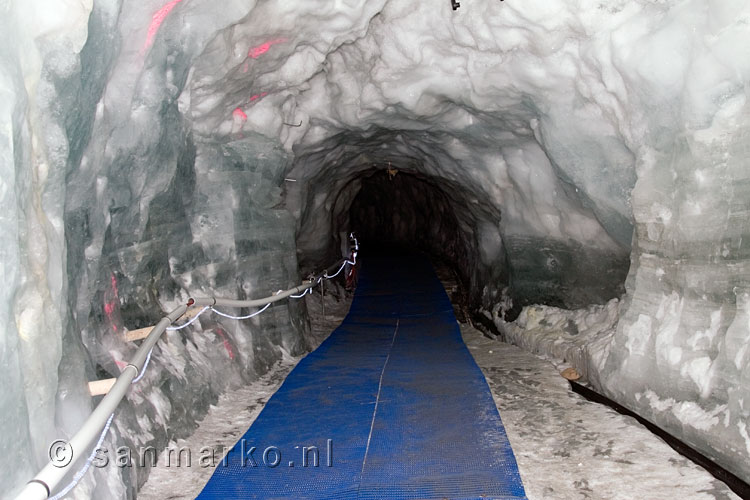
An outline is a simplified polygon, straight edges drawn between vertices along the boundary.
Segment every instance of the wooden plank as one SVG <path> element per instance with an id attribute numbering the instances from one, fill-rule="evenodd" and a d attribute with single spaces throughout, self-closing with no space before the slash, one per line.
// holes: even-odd
<path id="1" fill-rule="evenodd" d="M 98 396 L 107 394 L 112 387 L 115 383 L 117 379 L 112 377 L 111 379 L 107 379 L 89 382 L 88 386 L 91 396 Z"/>
<path id="2" fill-rule="evenodd" d="M 148 327 L 142 328 L 134 330 L 126 330 L 124 336 L 124 340 L 130 342 L 145 339 L 149 335 L 150 331 L 155 327 L 153 326 Z M 183 320 L 183 324 L 188 321 L 195 317 L 203 308 L 196 307 L 188 310 L 181 318 Z"/>
<path id="3" fill-rule="evenodd" d="M 107 379 L 89 382 L 88 386 L 91 396 L 98 396 L 107 394 L 116 381 L 116 377 L 115 378 Z M 144 339 L 148 336 L 155 325 L 134 330 L 125 330 L 124 339 L 130 342 Z M 196 307 L 187 310 L 185 314 L 180 318 L 183 320 L 182 324 L 194 318 L 203 308 Z"/>
<path id="4" fill-rule="evenodd" d="M 135 330 L 126 330 L 124 337 L 125 340 L 129 342 L 145 339 L 153 328 L 153 326 L 148 327 Z"/>

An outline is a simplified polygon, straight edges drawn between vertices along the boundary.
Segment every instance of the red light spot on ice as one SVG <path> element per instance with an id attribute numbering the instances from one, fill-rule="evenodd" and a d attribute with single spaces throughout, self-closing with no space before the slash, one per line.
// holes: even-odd
<path id="1" fill-rule="evenodd" d="M 146 41 L 143 47 L 143 51 L 147 50 L 153 43 L 157 33 L 160 27 L 167 17 L 178 3 L 179 3 L 183 0 L 172 0 L 164 6 L 152 16 L 152 20 L 149 26 Z"/>
<path id="2" fill-rule="evenodd" d="M 253 102 L 264 97 L 268 95 L 268 93 L 267 92 L 263 92 L 263 93 L 255 95 L 254 95 L 248 100 L 251 102 Z"/>
<path id="3" fill-rule="evenodd" d="M 248 57 L 255 59 L 268 52 L 272 46 L 277 44 L 286 42 L 288 39 L 282 38 L 280 39 L 272 40 L 264 43 L 258 46 L 251 48 L 248 53 Z"/>
<path id="4" fill-rule="evenodd" d="M 243 73 L 247 73 L 249 69 L 249 65 L 248 62 L 245 62 L 243 68 Z"/>
<path id="5" fill-rule="evenodd" d="M 247 121 L 247 114 L 239 107 L 234 110 L 232 114 L 233 118 L 237 119 L 243 122 Z"/>

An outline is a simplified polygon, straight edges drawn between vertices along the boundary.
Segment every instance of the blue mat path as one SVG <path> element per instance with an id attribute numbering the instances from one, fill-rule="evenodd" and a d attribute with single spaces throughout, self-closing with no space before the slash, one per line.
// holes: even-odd
<path id="1" fill-rule="evenodd" d="M 449 299 L 429 263 L 418 255 L 394 258 L 368 257 L 364 260 L 355 297 L 346 319 L 319 348 L 300 361 L 245 434 L 216 469 L 198 499 L 526 499 L 513 453 L 485 378 L 463 342 Z"/>

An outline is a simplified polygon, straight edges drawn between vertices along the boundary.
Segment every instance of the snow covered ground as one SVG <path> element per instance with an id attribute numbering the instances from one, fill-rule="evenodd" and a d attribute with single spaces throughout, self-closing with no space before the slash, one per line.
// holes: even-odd
<path id="1" fill-rule="evenodd" d="M 514 322 L 505 322 L 499 313 L 502 309 L 502 303 L 496 306 L 492 314 L 493 321 L 508 343 L 518 346 L 529 352 L 545 356 L 561 370 L 571 366 L 585 380 L 595 382 L 606 360 L 609 347 L 615 334 L 622 304 L 619 299 L 615 298 L 602 305 L 592 305 L 585 308 L 572 310 L 542 305 L 525 306 Z"/>
<path id="2" fill-rule="evenodd" d="M 488 381 L 514 451 L 529 499 L 621 499 L 625 500 L 640 499 L 663 500 L 682 499 L 701 500 L 738 498 L 727 486 L 675 451 L 632 418 L 621 415 L 609 408 L 589 401 L 572 392 L 569 385 L 550 361 L 534 355 L 518 347 L 485 337 L 478 330 L 462 324 L 463 337 Z"/>
<path id="3" fill-rule="evenodd" d="M 670 500 L 677 498 L 702 500 L 738 498 L 722 483 L 677 453 L 633 419 L 619 414 L 608 408 L 588 401 L 572 392 L 554 364 L 517 347 L 487 338 L 469 325 L 461 325 L 464 339 L 488 381 L 514 450 L 529 499 L 628 499 L 641 498 Z M 195 451 L 209 445 L 221 455 L 221 450 L 231 448 L 253 422 L 269 399 L 302 357 L 286 357 L 264 376 L 250 385 L 224 394 L 190 438 L 169 444 L 172 449 L 188 448 Z M 163 455 L 137 497 L 141 500 L 177 500 L 194 498 L 210 478 L 214 468 L 199 466 L 194 458 L 192 467 L 167 467 Z M 311 346 L 317 347 L 344 318 L 351 300 L 338 290 L 326 296 L 324 318 L 319 294 L 305 297 L 312 325 Z"/>
<path id="4" fill-rule="evenodd" d="M 228 450 L 236 443 L 254 421 L 269 399 L 280 386 L 288 374 L 302 357 L 288 357 L 277 364 L 265 375 L 250 385 L 225 393 L 221 396 L 217 405 L 213 406 L 194 434 L 187 439 L 170 443 L 168 449 L 178 450 L 182 448 L 189 449 L 193 452 L 211 445 L 219 457 L 223 456 L 222 450 Z M 138 494 L 138 500 L 193 499 L 198 495 L 213 473 L 214 467 L 201 467 L 194 456 L 190 466 L 167 466 L 165 453 L 162 453 L 155 468 Z"/>

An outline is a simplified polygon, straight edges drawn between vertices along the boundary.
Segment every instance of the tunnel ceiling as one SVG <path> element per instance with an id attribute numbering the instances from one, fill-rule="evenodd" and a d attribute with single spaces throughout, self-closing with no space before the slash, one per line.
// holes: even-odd
<path id="1" fill-rule="evenodd" d="M 492 276 L 510 276 L 513 294 L 526 302 L 552 302 L 572 306 L 619 296 L 627 269 L 633 224 L 630 196 L 635 180 L 635 152 L 645 131 L 638 120 L 642 96 L 630 90 L 642 85 L 639 72 L 623 72 L 620 67 L 644 68 L 651 64 L 643 46 L 619 34 L 626 24 L 664 13 L 663 6 L 646 4 L 640 9 L 625 8 L 626 4 L 581 10 L 581 6 L 562 3 L 544 14 L 531 6 L 488 2 L 451 11 L 447 2 L 437 13 L 435 5 L 394 2 L 368 2 L 322 6 L 315 3 L 285 7 L 260 3 L 249 14 L 212 35 L 195 59 L 178 99 L 181 111 L 199 140 L 226 143 L 251 142 L 256 134 L 278 139 L 295 160 L 286 175 L 296 183 L 286 185 L 287 205 L 299 218 L 298 245 L 301 261 L 320 264 L 338 248 L 330 243 L 340 230 L 331 223 L 335 199 L 360 170 L 391 167 L 417 172 L 459 188 L 467 195 L 453 205 L 469 222 L 475 251 L 471 265 L 477 275 L 494 268 Z M 594 263 L 602 282 L 593 287 L 579 278 L 582 260 Z M 204 15 L 199 4 L 178 5 L 181 22 Z M 170 19 L 164 22 L 165 46 L 154 50 L 170 50 Z M 485 292 L 494 295 L 510 283 L 496 283 Z M 651 19 L 649 29 L 661 28 Z"/>

